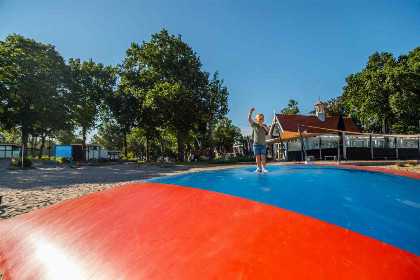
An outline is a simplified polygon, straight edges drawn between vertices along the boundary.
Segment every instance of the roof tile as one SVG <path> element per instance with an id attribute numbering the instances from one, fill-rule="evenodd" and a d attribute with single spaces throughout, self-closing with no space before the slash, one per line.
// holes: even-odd
<path id="1" fill-rule="evenodd" d="M 301 130 L 310 133 L 321 133 L 327 131 L 320 129 L 316 128 L 306 127 L 304 126 L 309 126 L 320 127 L 330 129 L 338 129 L 339 117 L 335 117 L 329 116 L 325 117 L 325 121 L 319 120 L 317 116 L 296 115 L 282 114 L 277 114 L 277 117 L 281 125 L 284 130 L 298 132 L 298 124 L 303 125 Z M 346 131 L 359 132 L 359 130 L 351 119 L 347 117 L 343 117 L 344 122 Z"/>

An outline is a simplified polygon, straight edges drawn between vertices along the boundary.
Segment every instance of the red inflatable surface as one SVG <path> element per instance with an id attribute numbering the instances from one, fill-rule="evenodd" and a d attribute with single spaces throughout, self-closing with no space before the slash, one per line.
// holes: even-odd
<path id="1" fill-rule="evenodd" d="M 3 274 L 3 280 L 14 279 L 164 279 L 420 279 L 420 257 L 405 251 L 351 231 L 321 221 L 276 207 L 236 197 L 198 189 L 151 183 L 139 183 L 115 188 L 74 199 L 0 222 L 0 270 Z"/>

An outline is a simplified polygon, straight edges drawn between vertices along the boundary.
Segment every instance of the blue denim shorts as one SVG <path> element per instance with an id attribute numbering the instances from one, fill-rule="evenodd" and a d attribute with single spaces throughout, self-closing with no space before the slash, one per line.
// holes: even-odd
<path id="1" fill-rule="evenodd" d="M 267 145 L 263 144 L 254 143 L 253 146 L 254 155 L 262 155 L 266 156 L 266 146 Z"/>

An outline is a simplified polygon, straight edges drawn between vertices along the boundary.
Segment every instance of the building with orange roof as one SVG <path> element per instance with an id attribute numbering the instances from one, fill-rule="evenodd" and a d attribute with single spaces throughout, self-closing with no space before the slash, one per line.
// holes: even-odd
<path id="1" fill-rule="evenodd" d="M 278 114 L 274 113 L 274 117 L 270 129 L 267 142 L 269 143 L 269 154 L 275 160 L 302 160 L 307 156 L 311 156 L 318 160 L 332 159 L 336 160 L 345 159 L 362 159 L 360 160 L 385 158 L 386 159 L 418 159 L 419 155 L 420 138 L 415 135 L 383 135 L 364 133 L 361 132 L 350 117 L 325 116 L 325 104 L 319 100 L 315 105 L 315 115 L 300 115 Z"/>

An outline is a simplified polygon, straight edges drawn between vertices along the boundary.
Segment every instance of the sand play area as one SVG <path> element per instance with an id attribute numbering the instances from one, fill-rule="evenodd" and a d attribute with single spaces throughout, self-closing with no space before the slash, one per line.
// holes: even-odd
<path id="1" fill-rule="evenodd" d="M 8 168 L 8 160 L 0 160 L 0 194 L 2 197 L 2 202 L 0 206 L 0 220 L 9 218 L 60 202 L 69 199 L 121 185 L 153 178 L 187 172 L 193 172 L 206 170 L 253 166 L 252 164 L 221 165 L 199 164 L 119 164 L 115 163 L 99 166 L 93 166 L 85 165 L 78 168 L 71 168 L 67 165 L 58 166 L 56 169 L 51 166 L 44 165 L 40 162 L 35 161 L 34 168 L 25 170 Z M 395 168 L 395 164 L 391 163 L 386 164 L 375 162 L 361 163 L 359 162 L 351 164 L 378 166 L 386 168 Z M 418 168 L 409 171 L 419 172 Z M 283 164 L 281 163 L 271 163 L 268 165 L 277 164 Z M 286 164 L 294 164 L 290 162 Z"/>
<path id="2" fill-rule="evenodd" d="M 202 165 L 152 164 L 111 164 L 100 166 L 82 166 L 78 168 L 69 168 L 69 165 L 56 166 L 58 167 L 46 166 L 39 162 L 35 162 L 33 169 L 22 170 L 20 169 L 8 169 L 8 160 L 0 160 L 0 195 L 3 196 L 0 208 L 0 220 L 9 218 L 69 199 L 121 185 L 153 178 L 187 172 L 193 172 L 208 169 L 230 168 L 227 166 Z"/>

